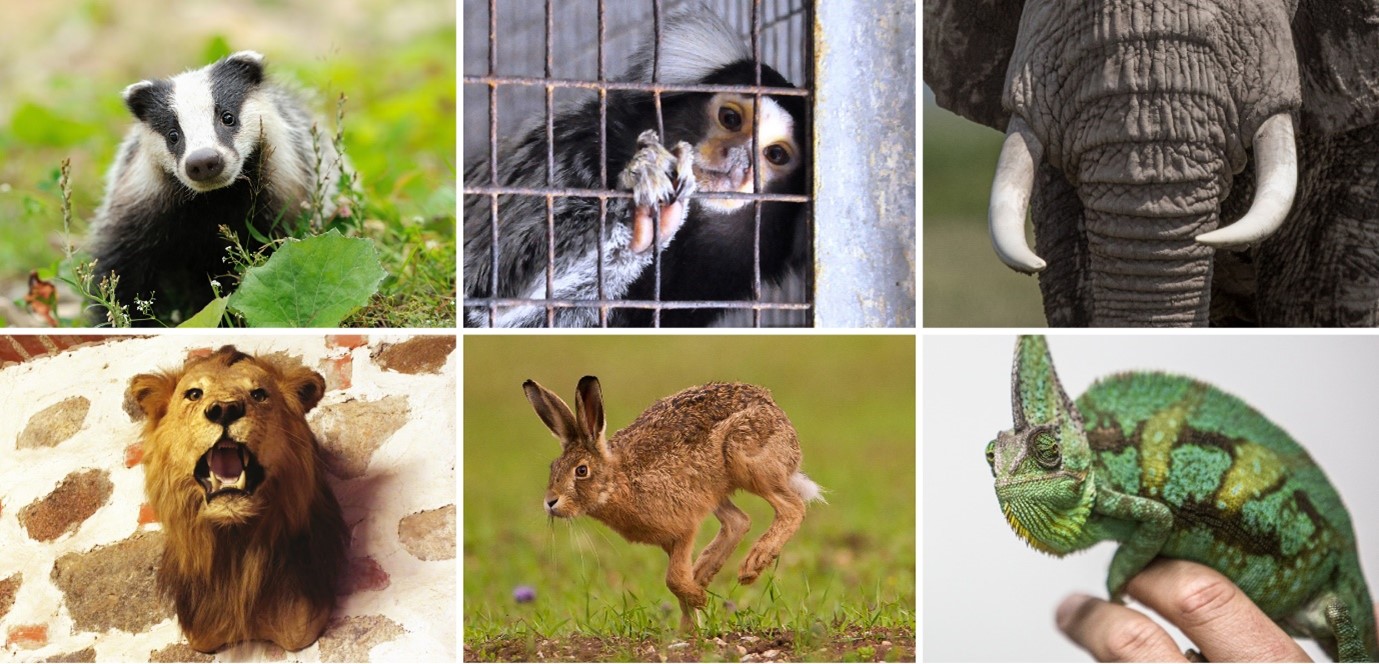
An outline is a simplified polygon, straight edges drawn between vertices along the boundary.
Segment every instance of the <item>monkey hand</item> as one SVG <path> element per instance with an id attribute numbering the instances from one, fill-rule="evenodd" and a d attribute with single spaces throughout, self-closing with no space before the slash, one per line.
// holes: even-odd
<path id="1" fill-rule="evenodd" d="M 653 245 L 653 237 L 657 237 L 662 248 L 668 244 L 687 216 L 689 200 L 696 190 L 696 182 L 693 170 L 693 149 L 688 143 L 681 141 L 671 151 L 664 148 L 655 130 L 646 130 L 638 138 L 638 149 L 618 178 L 620 187 L 631 191 L 634 208 L 630 249 L 635 253 L 645 252 Z"/>

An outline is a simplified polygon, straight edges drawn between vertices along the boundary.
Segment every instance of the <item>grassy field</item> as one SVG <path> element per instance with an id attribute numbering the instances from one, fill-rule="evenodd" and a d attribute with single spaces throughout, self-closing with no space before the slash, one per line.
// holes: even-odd
<path id="1" fill-rule="evenodd" d="M 503 336 L 465 338 L 464 421 L 464 643 L 466 660 L 914 661 L 915 654 L 915 447 L 914 338 L 910 336 Z M 575 383 L 584 374 L 598 374 L 603 386 L 610 436 L 658 398 L 713 379 L 748 382 L 768 386 L 799 432 L 806 473 L 828 490 L 826 506 L 815 503 L 776 564 L 752 586 L 738 585 L 734 570 L 771 519 L 771 508 L 757 496 L 739 493 L 735 502 L 752 516 L 753 528 L 712 584 L 699 639 L 677 634 L 679 607 L 664 582 L 668 559 L 658 547 L 630 544 L 591 517 L 549 523 L 541 507 L 551 463 L 560 449 L 523 397 L 521 382 L 531 377 L 571 401 Z M 711 516 L 700 533 L 700 548 L 718 531 Z M 534 602 L 518 602 L 513 591 L 524 585 L 535 591 Z"/>
<path id="2" fill-rule="evenodd" d="M 131 118 L 119 95 L 127 84 L 196 68 L 234 50 L 253 49 L 266 54 L 270 76 L 308 91 L 327 137 L 336 129 L 336 99 L 345 94 L 343 144 L 362 182 L 363 209 L 341 228 L 346 234 L 373 239 L 388 277 L 368 305 L 345 322 L 350 325 L 447 326 L 453 324 L 455 294 L 455 5 L 443 0 L 357 0 L 343 5 L 319 0 L 288 0 L 230 5 L 211 2 L 117 2 L 113 0 L 70 0 L 59 3 L 8 3 L 0 30 L 0 80 L 5 81 L 0 101 L 0 265 L 0 324 L 42 325 L 21 303 L 31 270 L 53 279 L 70 250 L 82 251 L 87 227 L 104 191 L 104 173 Z M 58 181 L 59 165 L 70 159 L 72 227 L 64 228 Z M 76 295 L 65 287 L 58 295 L 63 324 L 84 324 Z"/>
<path id="3" fill-rule="evenodd" d="M 1041 326 L 1045 324 L 1036 280 L 1006 268 L 993 253 L 988 235 L 986 213 L 991 182 L 1002 139 L 1000 133 L 964 119 L 931 104 L 924 107 L 923 185 L 924 283 L 924 325 L 930 327 L 984 327 Z"/>

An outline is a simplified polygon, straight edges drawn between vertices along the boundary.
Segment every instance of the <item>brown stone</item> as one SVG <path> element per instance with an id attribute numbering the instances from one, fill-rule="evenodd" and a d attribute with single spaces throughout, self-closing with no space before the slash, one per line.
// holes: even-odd
<path id="1" fill-rule="evenodd" d="M 393 640 L 407 631 L 401 625 L 381 615 L 353 616 L 337 618 L 332 621 L 319 641 L 321 662 L 369 662 L 369 651 L 378 644 Z"/>
<path id="2" fill-rule="evenodd" d="M 412 555 L 421 560 L 429 561 L 454 559 L 456 555 L 456 508 L 453 504 L 437 509 L 419 512 L 406 516 L 399 522 L 398 533 L 400 543 Z"/>
<path id="3" fill-rule="evenodd" d="M 177 643 L 149 653 L 149 662 L 210 662 L 214 660 L 214 656 L 197 652 L 185 643 Z"/>
<path id="4" fill-rule="evenodd" d="M 364 591 L 374 591 L 386 589 L 390 584 L 390 576 L 373 557 L 360 557 L 351 559 L 348 577 L 346 581 L 347 587 L 346 595 Z"/>
<path id="5" fill-rule="evenodd" d="M 4 617 L 13 605 L 18 590 L 22 584 L 23 577 L 21 573 L 16 573 L 0 581 L 0 618 Z"/>
<path id="6" fill-rule="evenodd" d="M 318 408 L 311 415 L 312 429 L 316 431 L 324 449 L 326 464 L 331 473 L 342 479 L 353 479 L 363 475 L 374 453 L 387 439 L 407 422 L 410 411 L 406 398 L 402 396 L 391 396 L 375 401 L 349 401 Z"/>
<path id="7" fill-rule="evenodd" d="M 327 345 L 331 347 L 353 349 L 364 345 L 367 341 L 364 335 L 327 335 Z"/>
<path id="8" fill-rule="evenodd" d="M 382 344 L 372 355 L 375 363 L 384 369 L 406 374 L 439 373 L 445 364 L 446 360 L 456 347 L 456 338 L 452 335 L 425 335 L 397 344 Z"/>
<path id="9" fill-rule="evenodd" d="M 48 631 L 46 623 L 37 625 L 12 625 L 7 629 L 6 647 L 17 647 L 25 649 L 35 649 L 45 647 L 48 642 Z"/>
<path id="10" fill-rule="evenodd" d="M 94 647 L 88 647 L 78 651 L 59 654 L 40 661 L 47 662 L 87 663 L 96 661 L 96 653 Z"/>
<path id="11" fill-rule="evenodd" d="M 70 474 L 47 496 L 21 509 L 18 516 L 20 522 L 27 530 L 31 538 L 40 541 L 51 541 L 64 534 L 74 532 L 88 518 L 107 502 L 114 490 L 106 471 L 93 469 Z"/>
<path id="12" fill-rule="evenodd" d="M 103 633 L 111 628 L 138 634 L 172 615 L 168 606 L 160 600 L 154 583 L 164 538 L 162 532 L 142 532 L 114 544 L 98 547 L 86 552 L 65 554 L 56 561 L 50 578 L 63 594 L 76 631 Z"/>
<path id="13" fill-rule="evenodd" d="M 90 409 L 90 401 L 84 397 L 76 396 L 64 400 L 46 408 L 32 416 L 17 440 L 17 449 L 53 447 L 70 438 L 80 430 Z"/>

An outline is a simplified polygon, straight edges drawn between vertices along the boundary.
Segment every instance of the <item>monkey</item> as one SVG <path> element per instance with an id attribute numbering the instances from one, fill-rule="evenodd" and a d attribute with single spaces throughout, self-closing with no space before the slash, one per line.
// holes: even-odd
<path id="1" fill-rule="evenodd" d="M 523 298 L 534 302 L 515 305 L 466 305 L 466 326 L 534 327 L 547 325 L 548 250 L 554 258 L 550 297 L 556 300 L 635 300 L 732 301 L 751 299 L 755 286 L 757 242 L 756 206 L 761 206 L 760 273 L 762 284 L 774 283 L 805 264 L 803 204 L 720 195 L 756 192 L 804 194 L 808 160 L 804 97 L 791 95 L 661 91 L 659 123 L 653 92 L 614 88 L 607 93 L 605 171 L 609 184 L 632 195 L 607 198 L 602 224 L 598 197 L 554 196 L 549 237 L 545 196 L 499 195 L 495 245 L 491 195 L 466 194 L 463 237 L 466 298 Z M 534 121 L 500 149 L 495 172 L 485 158 L 475 161 L 465 172 L 466 185 L 601 190 L 599 103 L 592 100 L 557 108 L 551 121 L 554 140 L 552 179 L 548 182 L 545 122 Z M 758 68 L 742 38 L 713 14 L 701 9 L 672 14 L 663 20 L 659 45 L 652 38 L 641 46 L 621 81 L 665 85 L 755 85 Z M 719 320 L 725 308 L 667 308 L 660 312 L 659 323 L 666 326 L 704 326 Z M 553 322 L 558 328 L 601 325 L 600 308 L 591 305 L 554 307 Z M 611 307 L 606 323 L 611 326 L 646 326 L 655 321 L 651 309 Z M 765 87 L 794 88 L 784 76 L 762 63 L 759 82 Z"/>

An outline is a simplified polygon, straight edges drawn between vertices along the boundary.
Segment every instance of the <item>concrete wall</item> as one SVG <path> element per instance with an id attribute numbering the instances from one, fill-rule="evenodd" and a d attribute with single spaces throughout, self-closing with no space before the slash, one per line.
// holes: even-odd
<path id="1" fill-rule="evenodd" d="M 213 661 L 187 648 L 168 603 L 159 598 L 153 582 L 163 534 L 144 498 L 139 430 L 122 406 L 126 382 L 136 373 L 179 367 L 186 357 L 230 343 L 252 354 L 285 353 L 318 370 L 327 380 L 327 394 L 308 418 L 326 450 L 332 487 L 352 528 L 351 567 L 334 620 L 318 643 L 293 654 L 263 643 L 244 644 L 219 653 L 219 660 L 310 661 L 456 660 L 456 584 L 455 403 L 457 358 L 454 336 L 338 336 L 279 334 L 272 336 L 203 336 L 115 337 L 0 367 L 0 635 L 5 659 L 24 661 L 89 661 L 104 660 Z"/>

